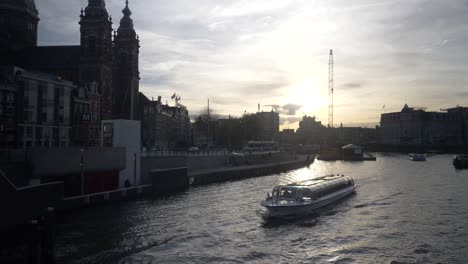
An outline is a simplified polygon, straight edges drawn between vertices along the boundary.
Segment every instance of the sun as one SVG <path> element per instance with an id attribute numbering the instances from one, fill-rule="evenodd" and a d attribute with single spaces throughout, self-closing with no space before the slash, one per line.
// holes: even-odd
<path id="1" fill-rule="evenodd" d="M 301 105 L 302 107 L 301 111 L 308 115 L 313 115 L 318 116 L 327 111 L 327 106 L 328 102 L 327 97 L 326 90 L 323 91 L 322 92 L 312 79 L 306 78 L 295 84 L 291 86 L 290 93 L 289 102 L 295 104 Z"/>

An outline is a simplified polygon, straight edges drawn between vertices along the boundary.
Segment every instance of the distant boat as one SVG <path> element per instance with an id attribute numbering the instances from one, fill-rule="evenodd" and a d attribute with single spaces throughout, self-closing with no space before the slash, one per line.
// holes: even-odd
<path id="1" fill-rule="evenodd" d="M 363 160 L 368 161 L 376 161 L 376 156 L 371 154 L 364 154 L 363 159 Z"/>
<path id="2" fill-rule="evenodd" d="M 427 156 L 426 154 L 416 153 L 411 153 L 413 154 L 409 154 L 410 159 L 413 161 L 425 161 L 427 160 Z"/>
<path id="3" fill-rule="evenodd" d="M 260 203 L 267 210 L 263 216 L 265 218 L 285 217 L 305 215 L 312 212 L 317 209 L 325 206 L 341 199 L 353 193 L 356 189 L 356 185 L 351 177 L 336 175 L 327 175 L 319 178 L 277 186 L 273 190 L 272 195 L 268 194 L 267 198 Z"/>
<path id="4" fill-rule="evenodd" d="M 468 155 L 455 155 L 453 159 L 453 164 L 456 169 L 468 169 Z"/>

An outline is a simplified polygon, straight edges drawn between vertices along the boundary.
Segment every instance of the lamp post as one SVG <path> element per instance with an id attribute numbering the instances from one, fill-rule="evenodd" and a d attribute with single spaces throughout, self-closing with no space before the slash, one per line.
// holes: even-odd
<path id="1" fill-rule="evenodd" d="M 135 152 L 133 156 L 134 166 L 134 187 L 135 187 L 139 186 L 137 184 L 137 181 L 137 156 Z"/>
<path id="2" fill-rule="evenodd" d="M 81 157 L 80 162 L 80 174 L 81 186 L 80 191 L 81 189 L 81 195 L 84 195 L 84 150 L 82 147 L 80 150 Z"/>

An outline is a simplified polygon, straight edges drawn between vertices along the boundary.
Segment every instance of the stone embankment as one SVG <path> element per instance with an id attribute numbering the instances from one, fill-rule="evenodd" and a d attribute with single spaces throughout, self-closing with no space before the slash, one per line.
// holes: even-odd
<path id="1" fill-rule="evenodd" d="M 227 167 L 222 167 L 207 169 L 194 170 L 189 172 L 189 177 L 191 185 L 200 185 L 231 180 L 262 176 L 274 174 L 296 169 L 310 165 L 313 161 L 311 157 L 303 156 L 299 156 L 292 160 L 250 165 L 235 166 Z"/>

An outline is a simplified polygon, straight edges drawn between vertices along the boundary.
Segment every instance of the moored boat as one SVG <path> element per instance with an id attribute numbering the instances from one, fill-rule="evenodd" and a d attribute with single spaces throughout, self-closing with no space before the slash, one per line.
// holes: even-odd
<path id="1" fill-rule="evenodd" d="M 413 161 L 425 161 L 427 160 L 427 156 L 426 154 L 416 153 L 411 153 L 413 154 L 409 154 L 410 159 Z"/>
<path id="2" fill-rule="evenodd" d="M 455 155 L 453 159 L 453 164 L 456 169 L 468 169 L 468 155 Z"/>
<path id="3" fill-rule="evenodd" d="M 266 218 L 294 216 L 309 214 L 315 210 L 330 204 L 343 198 L 353 193 L 357 187 L 354 181 L 351 177 L 340 175 L 328 175 L 319 178 L 277 186 L 273 190 L 261 204 L 267 211 L 262 215 Z"/>

